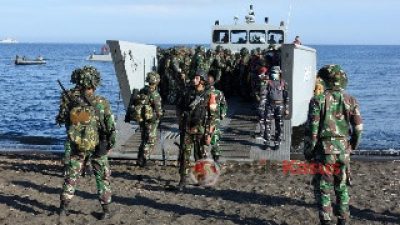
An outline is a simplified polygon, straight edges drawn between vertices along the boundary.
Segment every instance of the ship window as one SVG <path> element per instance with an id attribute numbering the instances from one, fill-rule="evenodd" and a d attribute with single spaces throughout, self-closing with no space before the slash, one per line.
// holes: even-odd
<path id="1" fill-rule="evenodd" d="M 246 30 L 232 30 L 231 33 L 231 43 L 236 44 L 243 44 L 247 43 L 247 34 Z"/>
<path id="2" fill-rule="evenodd" d="M 268 44 L 283 44 L 284 42 L 284 35 L 283 30 L 271 30 L 269 31 L 268 32 Z"/>
<path id="3" fill-rule="evenodd" d="M 216 43 L 220 44 L 224 43 L 228 43 L 229 39 L 229 34 L 228 30 L 215 30 L 213 34 L 213 42 Z"/>
<path id="4" fill-rule="evenodd" d="M 266 32 L 263 30 L 252 30 L 249 32 L 250 40 L 249 38 L 250 43 L 255 44 L 264 44 L 266 41 Z"/>

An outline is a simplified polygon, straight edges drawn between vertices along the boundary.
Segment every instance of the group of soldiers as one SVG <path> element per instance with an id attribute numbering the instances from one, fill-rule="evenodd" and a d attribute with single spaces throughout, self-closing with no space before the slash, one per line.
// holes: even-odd
<path id="1" fill-rule="evenodd" d="M 146 79 L 147 85 L 140 90 L 133 91 L 124 122 L 136 121 L 140 125 L 142 141 L 139 150 L 137 162 L 139 166 L 145 166 L 156 145 L 157 127 L 163 115 L 162 104 L 175 104 L 180 133 L 179 171 L 180 177 L 178 189 L 182 190 L 187 183 L 190 166 L 190 156 L 193 151 L 195 160 L 211 158 L 218 163 L 221 154 L 218 142 L 221 137 L 220 122 L 227 114 L 227 103 L 222 90 L 237 82 L 250 85 L 250 96 L 242 96 L 253 98 L 257 102 L 260 121 L 260 135 L 267 143 L 274 136 L 275 145 L 281 141 L 282 117 L 289 114 L 287 84 L 281 77 L 279 61 L 274 62 L 272 57 L 257 55 L 240 54 L 234 64 L 226 63 L 230 55 L 219 49 L 209 65 L 203 56 L 204 50 L 200 46 L 190 59 L 186 59 L 185 49 L 171 49 L 178 56 L 165 54 L 160 56 L 160 61 L 169 64 L 168 68 L 161 68 L 165 64 L 160 64 L 160 73 L 154 72 L 148 73 Z M 326 65 L 318 71 L 318 82 L 314 97 L 310 100 L 308 126 L 305 138 L 305 159 L 325 165 L 338 163 L 341 172 L 337 174 L 322 173 L 316 175 L 314 181 L 316 198 L 319 205 L 321 224 L 330 224 L 332 213 L 329 191 L 334 188 L 337 195 L 337 212 L 339 225 L 345 224 L 349 214 L 349 198 L 347 186 L 349 171 L 350 152 L 358 147 L 362 131 L 362 122 L 358 103 L 354 98 L 344 92 L 347 82 L 347 74 L 337 65 Z M 60 215 L 66 214 L 68 206 L 74 194 L 77 181 L 87 163 L 91 163 L 94 171 L 100 202 L 103 209 L 101 220 L 110 216 L 109 205 L 111 201 L 110 172 L 107 155 L 115 143 L 115 122 L 107 99 L 93 94 L 100 83 L 100 74 L 94 67 L 86 66 L 73 71 L 70 82 L 76 85 L 70 90 L 65 90 L 61 98 L 60 110 L 56 120 L 58 124 L 66 124 L 67 140 L 65 144 L 65 179 L 61 196 Z M 276 135 L 271 135 L 271 121 L 275 117 Z M 265 53 L 276 50 L 266 49 Z M 254 57 L 253 64 L 248 62 Z M 237 68 L 239 73 L 233 73 Z M 215 61 L 224 62 L 219 64 Z"/>
<path id="2" fill-rule="evenodd" d="M 289 115 L 289 100 L 287 83 L 281 78 L 280 57 L 279 45 L 271 44 L 268 48 L 264 49 L 257 48 L 250 51 L 246 48 L 242 48 L 238 53 L 232 53 L 230 49 L 224 49 L 220 46 L 216 47 L 215 51 L 211 49 L 207 50 L 202 46 L 194 48 L 176 47 L 165 49 L 160 49 L 158 57 L 159 63 L 158 73 L 159 73 L 162 81 L 160 84 L 160 94 L 165 104 L 178 104 L 179 100 L 178 96 L 185 95 L 184 91 L 190 84 L 198 70 L 202 70 L 206 71 L 215 78 L 215 88 L 229 97 L 236 95 L 243 97 L 246 101 L 253 101 L 257 106 L 260 126 L 259 138 L 264 139 L 266 148 L 269 149 L 273 148 L 278 149 L 283 136 L 283 117 Z M 272 133 L 271 124 L 275 119 L 275 134 Z"/>

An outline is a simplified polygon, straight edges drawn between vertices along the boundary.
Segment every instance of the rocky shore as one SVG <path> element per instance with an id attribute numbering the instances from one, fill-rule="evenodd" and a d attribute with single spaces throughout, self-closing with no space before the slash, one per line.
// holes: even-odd
<path id="1" fill-rule="evenodd" d="M 50 224 L 155 224 L 172 224 L 193 225 L 204 224 L 275 225 L 318 224 L 318 213 L 315 205 L 311 183 L 312 175 L 295 175 L 285 174 L 281 164 L 267 161 L 247 163 L 226 162 L 222 169 L 222 174 L 215 187 L 207 188 L 191 185 L 181 193 L 173 188 L 179 180 L 177 167 L 171 164 L 166 166 L 154 165 L 144 168 L 135 167 L 135 161 L 111 160 L 113 197 L 112 218 L 102 221 L 97 220 L 101 208 L 97 200 L 94 176 L 81 178 L 76 196 L 71 203 L 71 215 L 60 219 L 56 212 L 59 205 L 59 196 L 63 179 L 63 169 L 59 155 L 0 155 L 0 224 L 9 225 L 22 224 L 37 225 Z M 353 185 L 350 189 L 351 201 L 350 209 L 352 215 L 350 224 L 366 225 L 371 224 L 400 224 L 400 160 L 361 161 L 355 160 L 352 165 L 353 177 Z"/>

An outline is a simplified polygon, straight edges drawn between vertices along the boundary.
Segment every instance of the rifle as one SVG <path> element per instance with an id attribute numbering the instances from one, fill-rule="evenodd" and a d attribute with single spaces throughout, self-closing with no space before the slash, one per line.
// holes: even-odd
<path id="1" fill-rule="evenodd" d="M 351 172 L 350 163 L 347 163 L 345 172 L 346 174 L 346 184 L 350 186 L 352 186 L 352 176 Z"/>
<path id="2" fill-rule="evenodd" d="M 162 133 L 162 127 L 161 129 L 162 122 L 161 124 L 162 119 L 160 119 L 159 122 L 158 127 L 159 125 L 160 138 L 162 154 L 163 166 L 166 166 L 166 155 L 164 146 L 165 138 Z"/>

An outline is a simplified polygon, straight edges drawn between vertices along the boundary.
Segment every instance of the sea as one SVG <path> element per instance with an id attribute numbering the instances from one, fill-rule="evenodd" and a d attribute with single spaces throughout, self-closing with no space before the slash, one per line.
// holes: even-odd
<path id="1" fill-rule="evenodd" d="M 97 92 L 110 100 L 113 112 L 119 117 L 124 115 L 124 107 L 120 96 L 119 87 L 112 62 L 99 62 L 87 61 L 86 59 L 94 50 L 99 51 L 103 44 L 77 44 L 20 43 L 16 44 L 0 44 L 0 149 L 19 148 L 45 150 L 62 150 L 64 141 L 66 136 L 64 127 L 60 127 L 54 122 L 58 111 L 61 90 L 57 82 L 58 78 L 66 88 L 71 88 L 70 77 L 72 70 L 85 65 L 93 65 L 99 70 L 102 76 L 102 83 Z M 359 102 L 364 123 L 364 130 L 360 150 L 391 150 L 400 151 L 400 112 L 400 46 L 344 45 L 311 45 L 317 52 L 317 68 L 327 64 L 340 64 L 347 73 L 349 77 L 348 93 L 356 97 Z M 47 63 L 43 65 L 17 66 L 13 63 L 16 55 L 23 56 L 33 59 L 39 56 L 44 57 Z M 158 45 L 162 47 L 169 47 L 169 45 Z"/>

